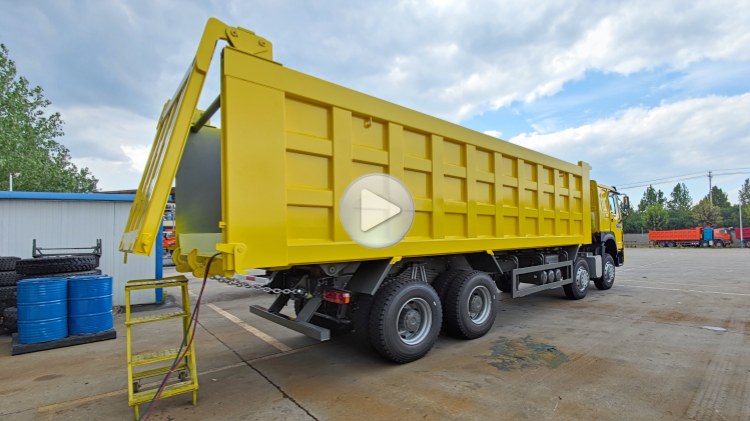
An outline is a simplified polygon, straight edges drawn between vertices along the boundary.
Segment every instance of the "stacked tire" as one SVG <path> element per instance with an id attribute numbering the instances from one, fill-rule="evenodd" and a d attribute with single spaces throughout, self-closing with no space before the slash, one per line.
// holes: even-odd
<path id="1" fill-rule="evenodd" d="M 17 331 L 17 298 L 16 283 L 22 279 L 44 277 L 67 277 L 83 275 L 100 275 L 99 264 L 99 256 L 91 254 L 71 256 L 45 256 L 29 259 L 22 259 L 15 257 L 0 257 L 0 310 L 2 310 L 2 327 L 11 334 Z"/>
<path id="2" fill-rule="evenodd" d="M 16 257 L 7 256 L 5 257 L 0 257 L 0 317 L 2 317 L 2 322 L 1 326 L 6 330 L 13 332 L 16 328 L 16 284 L 18 280 L 22 279 L 22 276 L 16 272 L 16 265 L 20 258 Z"/>

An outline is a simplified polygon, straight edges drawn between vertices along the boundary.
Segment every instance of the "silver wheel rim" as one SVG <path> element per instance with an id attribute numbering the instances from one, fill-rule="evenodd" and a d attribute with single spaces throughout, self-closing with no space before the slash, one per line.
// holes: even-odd
<path id="1" fill-rule="evenodd" d="M 579 267 L 576 273 L 576 279 L 577 287 L 580 291 L 584 291 L 588 286 L 590 280 L 588 271 L 584 267 Z"/>
<path id="2" fill-rule="evenodd" d="M 607 282 L 607 284 L 611 284 L 613 282 L 615 275 L 615 268 L 613 264 L 609 263 L 608 262 L 605 266 L 605 282 Z"/>
<path id="3" fill-rule="evenodd" d="M 490 291 L 484 285 L 478 285 L 472 289 L 468 297 L 467 306 L 469 317 L 473 324 L 482 325 L 490 317 L 492 304 L 492 299 Z"/>
<path id="4" fill-rule="evenodd" d="M 428 336 L 432 323 L 432 311 L 428 302 L 421 298 L 412 298 L 402 305 L 398 312 L 397 325 L 397 331 L 402 342 L 407 345 L 415 345 L 420 343 Z"/>

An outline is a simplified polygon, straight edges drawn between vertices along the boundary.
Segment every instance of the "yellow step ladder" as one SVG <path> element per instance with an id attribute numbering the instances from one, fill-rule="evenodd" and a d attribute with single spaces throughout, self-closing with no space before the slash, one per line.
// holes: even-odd
<path id="1" fill-rule="evenodd" d="M 135 325 L 182 318 L 182 334 L 189 338 L 190 320 L 191 315 L 188 291 L 188 279 L 184 276 L 176 276 L 162 279 L 132 280 L 127 282 L 125 288 L 125 319 L 128 373 L 128 387 L 129 405 L 134 407 L 135 418 L 139 420 L 139 405 L 150 402 L 158 391 L 158 387 L 161 383 L 161 379 L 157 379 L 155 387 L 145 390 L 141 390 L 141 382 L 145 379 L 158 376 L 162 377 L 168 373 L 177 354 L 179 348 L 174 348 L 134 355 L 132 351 L 132 330 Z M 136 317 L 131 316 L 131 292 L 139 290 L 163 288 L 179 287 L 181 291 L 181 309 L 177 311 L 163 312 Z M 192 399 L 193 405 L 197 405 L 197 397 L 198 383 L 194 342 L 186 349 L 182 350 L 183 358 L 175 369 L 178 382 L 166 385 L 159 398 L 164 398 L 184 393 L 192 392 Z M 162 362 L 167 365 L 140 371 L 133 370 L 139 367 Z"/>

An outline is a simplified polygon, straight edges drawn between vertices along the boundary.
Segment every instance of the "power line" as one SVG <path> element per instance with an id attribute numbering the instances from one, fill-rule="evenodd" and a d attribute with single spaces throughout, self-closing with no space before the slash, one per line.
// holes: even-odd
<path id="1" fill-rule="evenodd" d="M 719 176 L 739 175 L 744 174 L 750 174 L 750 168 L 732 168 L 734 169 L 715 170 L 709 171 L 709 174 L 703 173 L 695 173 L 679 176 L 665 177 L 646 181 L 642 181 L 618 185 L 618 190 L 625 190 L 670 183 L 691 180 L 706 177 L 712 178 Z M 737 171 L 739 170 L 748 170 L 746 171 Z M 733 172 L 725 172 L 727 171 L 735 171 Z M 711 180 L 708 181 L 711 185 Z"/>
<path id="2" fill-rule="evenodd" d="M 686 177 L 690 177 L 694 176 L 695 178 L 704 176 L 705 173 L 701 172 L 699 173 L 693 173 L 676 176 L 672 176 L 648 180 L 644 180 L 628 183 L 621 184 L 627 188 L 632 185 L 638 185 L 642 184 L 647 185 L 653 183 L 665 181 L 663 182 L 669 182 L 675 179 L 683 179 Z"/>

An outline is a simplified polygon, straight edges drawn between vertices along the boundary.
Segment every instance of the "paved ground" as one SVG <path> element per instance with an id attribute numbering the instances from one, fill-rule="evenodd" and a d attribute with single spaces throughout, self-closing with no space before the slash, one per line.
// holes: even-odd
<path id="1" fill-rule="evenodd" d="M 166 420 L 246 419 L 251 420 L 424 419 L 643 419 L 750 420 L 750 250 L 736 249 L 628 249 L 628 265 L 618 271 L 614 289 L 603 293 L 592 288 L 586 299 L 575 302 L 563 299 L 561 289 L 515 300 L 503 297 L 496 326 L 486 337 L 469 342 L 442 337 L 426 358 L 407 365 L 392 365 L 357 344 L 351 336 L 320 344 L 248 313 L 248 304 L 269 304 L 273 295 L 212 283 L 206 291 L 197 342 L 200 389 L 198 407 L 191 406 L 187 394 L 159 402 L 150 419 Z M 127 405 L 123 316 L 117 316 L 118 340 L 10 357 L 10 337 L 0 335 L 0 418 L 17 419 L 93 420 L 132 419 L 132 411 Z M 135 346 L 140 349 L 176 346 L 177 340 L 169 326 L 145 327 Z M 191 288 L 197 292 L 200 283 L 195 280 Z"/>

